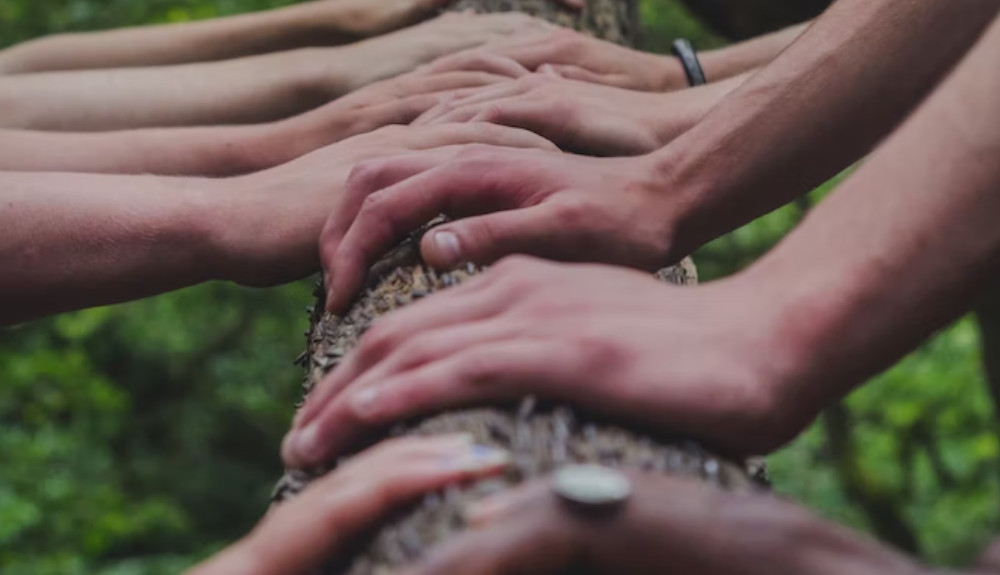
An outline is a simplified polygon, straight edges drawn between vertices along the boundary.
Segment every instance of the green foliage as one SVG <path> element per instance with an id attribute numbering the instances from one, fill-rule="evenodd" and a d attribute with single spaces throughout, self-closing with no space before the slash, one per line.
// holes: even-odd
<path id="1" fill-rule="evenodd" d="M 0 333 L 0 571 L 5 575 L 52 574 L 153 575 L 177 572 L 245 532 L 259 517 L 274 479 L 281 471 L 276 451 L 297 397 L 300 373 L 290 362 L 301 348 L 309 286 L 301 284 L 264 292 L 212 284 L 141 302 L 68 314 Z M 831 454 L 831 426 L 820 423 L 770 461 L 778 490 L 833 518 L 864 529 L 872 525 L 873 514 L 849 494 L 847 480 L 884 497 L 921 542 L 926 559 L 952 565 L 966 561 L 997 528 L 998 443 L 995 416 L 983 385 L 975 326 L 966 320 L 942 334 L 851 398 L 846 404 L 854 450 L 846 460 Z M 50 33 L 211 17 L 282 4 L 269 0 L 0 0 L 0 38 L 5 45 Z M 802 203 L 782 209 L 707 246 L 697 255 L 703 276 L 710 279 L 742 269 L 780 240 L 831 187 L 830 183 Z M 674 0 L 643 0 L 646 48 L 664 52 L 674 36 L 686 36 L 702 49 L 722 42 L 696 22 Z"/>

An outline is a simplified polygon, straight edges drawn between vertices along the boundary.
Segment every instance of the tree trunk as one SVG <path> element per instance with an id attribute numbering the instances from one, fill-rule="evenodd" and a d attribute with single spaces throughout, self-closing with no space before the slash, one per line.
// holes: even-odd
<path id="1" fill-rule="evenodd" d="M 742 40 L 773 31 L 814 18 L 830 5 L 832 0 L 681 0 L 690 10 L 696 14 L 708 25 L 726 37 L 735 40 Z"/>
<path id="2" fill-rule="evenodd" d="M 729 489 L 747 489 L 753 484 L 745 464 L 711 455 L 692 442 L 647 435 L 622 422 L 622 427 L 593 414 L 586 414 L 566 406 L 550 405 L 525 397 L 519 404 L 457 411 L 402 424 L 381 436 L 470 432 L 478 442 L 505 448 L 513 454 L 514 464 L 504 477 L 452 488 L 429 497 L 358 545 L 356 551 L 321 572 L 355 574 L 386 573 L 419 557 L 424 550 L 463 528 L 461 510 L 466 503 L 531 478 L 546 475 L 561 464 L 586 462 L 680 474 L 703 479 Z M 372 268 L 366 288 L 345 317 L 322 314 L 322 300 L 312 312 L 307 351 L 301 357 L 306 369 L 305 394 L 342 359 L 376 318 L 410 302 L 463 281 L 482 270 L 471 265 L 451 272 L 436 272 L 421 262 L 417 250 L 419 233 L 414 235 Z M 588 9 L 577 17 L 545 0 L 458 0 L 453 9 L 475 8 L 481 11 L 521 10 L 624 44 L 631 44 L 637 29 L 635 0 L 590 0 Z M 290 470 L 275 488 L 276 503 L 293 496 L 327 469 Z M 658 273 L 661 280 L 677 284 L 695 283 L 695 269 L 689 261 Z M 316 292 L 321 301 L 323 289 Z"/>

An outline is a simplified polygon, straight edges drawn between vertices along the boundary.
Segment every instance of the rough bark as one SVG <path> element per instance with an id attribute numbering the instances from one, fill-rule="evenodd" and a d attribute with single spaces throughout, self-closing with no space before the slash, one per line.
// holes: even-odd
<path id="1" fill-rule="evenodd" d="M 456 411 L 402 424 L 372 439 L 371 443 L 398 434 L 433 434 L 463 432 L 472 433 L 479 442 L 505 448 L 513 453 L 514 464 L 504 477 L 456 487 L 429 496 L 358 543 L 354 552 L 323 569 L 322 573 L 384 574 L 419 557 L 423 551 L 463 528 L 461 510 L 466 503 L 531 478 L 543 476 L 564 463 L 592 462 L 697 477 L 729 489 L 750 489 L 756 470 L 743 463 L 712 455 L 691 441 L 647 433 L 623 422 L 614 422 L 562 405 L 551 405 L 526 398 L 515 404 Z M 371 270 L 366 288 L 348 313 L 341 318 L 322 313 L 322 290 L 317 290 L 318 304 L 312 314 L 307 349 L 300 359 L 306 369 L 306 395 L 339 362 L 377 318 L 401 306 L 461 282 L 482 270 L 473 266 L 447 272 L 436 272 L 419 261 L 416 235 L 392 251 Z M 632 42 L 637 26 L 635 2 L 628 0 L 591 0 L 585 13 L 576 17 L 544 0 L 459 0 L 454 9 L 474 7 L 482 11 L 520 9 L 626 45 Z M 329 469 L 289 470 L 274 491 L 276 503 L 293 496 Z M 658 273 L 661 280 L 681 285 L 696 282 L 694 267 L 689 261 Z"/>
<path id="2" fill-rule="evenodd" d="M 808 20 L 819 15 L 833 0 L 681 0 L 686 6 L 712 28 L 730 39 L 739 40 L 750 38 Z"/>

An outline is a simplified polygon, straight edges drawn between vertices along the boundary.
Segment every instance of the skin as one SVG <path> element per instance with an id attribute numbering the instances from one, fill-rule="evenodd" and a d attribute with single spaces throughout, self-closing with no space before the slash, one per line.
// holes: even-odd
<path id="1" fill-rule="evenodd" d="M 426 260 L 443 268 L 465 261 L 489 263 L 509 253 L 524 253 L 571 261 L 593 261 L 653 269 L 677 260 L 707 242 L 811 190 L 864 155 L 918 104 L 972 45 L 1000 7 L 996 0 L 971 0 L 957 5 L 947 0 L 912 2 L 839 0 L 786 51 L 725 98 L 703 120 L 667 146 L 651 154 L 632 158 L 595 159 L 559 153 L 530 155 L 504 150 L 476 149 L 453 161 L 439 163 L 417 154 L 379 160 L 361 166 L 349 186 L 349 211 L 333 213 L 321 239 L 321 253 L 328 280 L 328 308 L 340 312 L 358 290 L 364 272 L 385 249 L 439 212 L 462 218 L 424 237 L 421 249 Z"/>
<path id="2" fill-rule="evenodd" d="M 221 60 L 310 46 L 339 45 L 382 34 L 418 22 L 447 4 L 450 0 L 388 0 L 377 2 L 361 0 L 313 0 L 277 9 L 199 21 L 47 36 L 0 51 L 0 74 L 16 74 L 72 70 L 152 66 Z"/>
<path id="3" fill-rule="evenodd" d="M 552 74 L 569 79 L 633 90 L 661 92 L 687 88 L 689 84 L 682 66 L 675 57 L 647 53 L 630 49 L 577 32 L 561 28 L 538 34 L 489 43 L 479 48 L 442 58 L 433 65 L 440 69 L 466 69 L 479 53 L 487 53 L 511 59 L 534 72 L 544 65 Z M 770 62 L 805 30 L 807 25 L 798 26 L 728 47 L 699 53 L 699 60 L 709 81 L 715 82 L 743 74 Z"/>
<path id="4" fill-rule="evenodd" d="M 274 285 L 305 277 L 319 269 L 316 239 L 329 210 L 339 208 L 345 181 L 353 165 L 362 159 L 409 150 L 431 150 L 442 156 L 461 153 L 462 145 L 479 142 L 553 149 L 549 141 L 525 131 L 490 124 L 413 127 L 391 126 L 332 145 L 272 169 L 236 178 L 221 179 L 57 173 L 0 172 L 0 291 L 5 305 L 0 306 L 0 325 L 13 324 L 52 313 L 135 299 L 211 280 L 226 280 L 254 286 Z"/>
<path id="5" fill-rule="evenodd" d="M 0 130 L 0 171 L 65 171 L 99 173 L 201 176 L 232 176 L 268 169 L 330 144 L 392 124 L 407 124 L 455 90 L 494 84 L 509 80 L 511 71 L 504 61 L 494 72 L 478 71 L 433 72 L 417 71 L 372 84 L 323 106 L 295 117 L 270 123 L 241 126 L 213 126 L 122 130 L 106 132 L 53 132 L 22 130 Z M 514 73 L 528 73 L 516 67 Z"/>
<path id="6" fill-rule="evenodd" d="M 626 572 L 641 575 L 680 572 L 696 575 L 731 575 L 813 573 L 818 575 L 857 574 L 919 575 L 932 573 L 897 553 L 775 497 L 759 493 L 728 494 L 701 483 L 650 474 L 629 473 L 634 492 L 624 508 L 609 518 L 589 519 L 568 509 L 545 482 L 537 482 L 496 496 L 473 507 L 466 513 L 473 529 L 445 545 L 399 575 L 443 575 L 454 572 L 469 575 L 498 575 L 514 573 L 526 575 L 553 575 L 585 569 L 594 575 Z"/>
<path id="7" fill-rule="evenodd" d="M 746 80 L 747 75 L 738 76 L 712 84 L 663 94 L 630 90 L 586 82 L 563 79 L 553 73 L 547 73 L 546 64 L 540 73 L 535 73 L 504 84 L 462 89 L 423 114 L 415 121 L 414 125 L 476 121 L 488 122 L 531 130 L 546 137 L 567 151 L 596 156 L 622 156 L 646 154 L 663 147 L 703 119 L 716 104 Z"/>
<path id="8" fill-rule="evenodd" d="M 304 575 L 312 572 L 350 545 L 351 540 L 394 511 L 427 493 L 452 484 L 490 476 L 502 471 L 506 467 L 509 456 L 504 452 L 474 444 L 469 436 L 455 435 L 432 438 L 410 438 L 389 440 L 356 457 L 313 484 L 300 496 L 273 509 L 250 534 L 189 571 L 187 575 Z"/>
<path id="9" fill-rule="evenodd" d="M 728 452 L 766 454 L 791 440 L 827 405 L 850 392 L 963 313 L 1000 270 L 1000 232 L 993 217 L 1000 209 L 1000 113 L 994 104 L 1000 81 L 995 55 L 1000 47 L 1000 18 L 940 89 L 849 179 L 772 252 L 743 273 L 698 288 L 669 288 L 638 272 L 606 267 L 546 263 L 521 257 L 502 262 L 482 276 L 444 294 L 425 299 L 376 323 L 356 349 L 313 393 L 286 438 L 282 451 L 289 466 L 313 465 L 336 455 L 362 432 L 423 413 L 532 394 L 582 404 L 631 421 L 698 437 Z M 638 221 L 612 222 L 633 234 Z"/>
<path id="10" fill-rule="evenodd" d="M 421 24 L 350 45 L 330 48 L 306 48 L 216 62 L 137 68 L 52 72 L 0 77 L 0 127 L 57 131 L 98 131 L 151 127 L 258 123 L 277 120 L 309 110 L 369 84 L 410 71 L 441 56 L 514 35 L 529 35 L 552 28 L 549 23 L 516 13 L 478 15 L 450 13 Z"/>

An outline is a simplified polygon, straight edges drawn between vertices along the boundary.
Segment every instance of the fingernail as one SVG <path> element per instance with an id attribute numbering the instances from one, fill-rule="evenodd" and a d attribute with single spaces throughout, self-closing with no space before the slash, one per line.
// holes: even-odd
<path id="1" fill-rule="evenodd" d="M 302 462 L 309 463 L 315 463 L 316 459 L 315 455 L 319 452 L 319 431 L 317 423 L 312 423 L 299 432 L 291 441 L 293 455 Z"/>
<path id="2" fill-rule="evenodd" d="M 363 416 L 370 415 L 374 410 L 379 391 L 376 387 L 371 387 L 354 394 L 350 401 L 350 406 L 355 413 Z"/>
<path id="3" fill-rule="evenodd" d="M 461 247 L 457 235 L 449 231 L 439 231 L 434 233 L 433 241 L 436 248 L 445 265 L 450 266 L 454 266 L 460 264 L 461 252 Z"/>
<path id="4" fill-rule="evenodd" d="M 504 450 L 484 445 L 476 444 L 471 446 L 458 456 L 449 458 L 446 464 L 448 468 L 466 472 L 479 472 L 506 466 L 510 460 L 510 454 Z"/>

